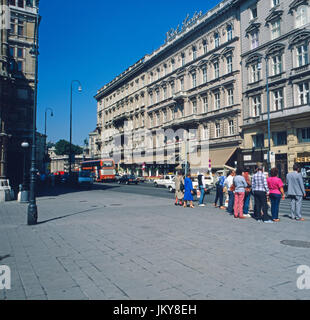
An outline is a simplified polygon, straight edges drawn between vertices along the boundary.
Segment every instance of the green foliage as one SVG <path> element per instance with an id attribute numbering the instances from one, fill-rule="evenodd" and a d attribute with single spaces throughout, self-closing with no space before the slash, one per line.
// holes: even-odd
<path id="1" fill-rule="evenodd" d="M 68 141 L 64 140 L 59 140 L 55 145 L 55 151 L 56 155 L 69 155 L 70 153 L 70 144 Z M 79 155 L 83 153 L 83 149 L 79 146 L 75 145 L 72 144 L 71 149 L 72 154 L 77 155 Z"/>

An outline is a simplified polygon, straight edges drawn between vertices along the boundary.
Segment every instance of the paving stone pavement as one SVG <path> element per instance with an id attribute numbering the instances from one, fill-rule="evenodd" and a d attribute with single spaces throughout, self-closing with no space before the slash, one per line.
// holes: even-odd
<path id="1" fill-rule="evenodd" d="M 0 290 L 0 300 L 30 300 L 63 299 L 76 300 L 99 299 L 111 300 L 172 299 L 192 300 L 237 299 L 310 299 L 310 290 L 301 290 L 297 288 L 297 266 L 302 265 L 310 265 L 310 249 L 292 247 L 281 244 L 281 240 L 295 240 L 310 241 L 310 220 L 301 223 L 284 218 L 277 224 L 264 224 L 251 219 L 242 220 L 234 219 L 223 211 L 212 207 L 208 204 L 205 208 L 186 209 L 174 206 L 170 199 L 148 196 L 116 193 L 113 189 L 69 193 L 53 197 L 44 197 L 38 198 L 39 223 L 35 226 L 26 226 L 27 205 L 10 202 L 0 204 L 0 258 L 0 265 L 6 265 L 11 268 L 12 280 L 12 290 Z"/>

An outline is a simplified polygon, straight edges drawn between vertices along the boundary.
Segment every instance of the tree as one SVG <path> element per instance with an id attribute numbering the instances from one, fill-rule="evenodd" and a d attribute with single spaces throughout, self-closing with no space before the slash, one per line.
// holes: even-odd
<path id="1" fill-rule="evenodd" d="M 70 144 L 68 141 L 64 140 L 59 140 L 55 145 L 55 151 L 56 155 L 69 155 L 70 153 Z M 75 155 L 79 155 L 83 153 L 83 149 L 79 146 L 71 144 L 71 153 Z"/>

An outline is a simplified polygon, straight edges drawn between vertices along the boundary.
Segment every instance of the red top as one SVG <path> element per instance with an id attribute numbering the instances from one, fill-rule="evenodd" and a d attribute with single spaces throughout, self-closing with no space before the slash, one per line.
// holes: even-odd
<path id="1" fill-rule="evenodd" d="M 267 180 L 268 185 L 269 189 L 269 192 L 275 194 L 281 194 L 280 188 L 283 188 L 283 183 L 281 179 L 277 177 L 269 177 Z"/>

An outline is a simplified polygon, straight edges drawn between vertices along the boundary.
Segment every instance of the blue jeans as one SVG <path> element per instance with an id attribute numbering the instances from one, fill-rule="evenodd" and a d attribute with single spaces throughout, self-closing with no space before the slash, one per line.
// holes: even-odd
<path id="1" fill-rule="evenodd" d="M 219 201 L 219 206 L 222 207 L 223 205 L 223 186 L 217 185 L 216 190 L 216 194 L 215 200 L 214 202 L 216 206 L 218 201 Z"/>
<path id="2" fill-rule="evenodd" d="M 199 201 L 199 205 L 203 204 L 204 201 L 205 191 L 204 187 L 200 187 L 200 191 L 201 193 Z"/>
<path id="3" fill-rule="evenodd" d="M 249 205 L 251 196 L 251 192 L 247 193 L 245 193 L 244 206 L 243 210 L 243 214 L 248 214 L 249 210 Z"/>
<path id="4" fill-rule="evenodd" d="M 234 212 L 233 213 L 234 209 L 234 192 L 232 191 L 228 191 L 229 198 L 227 210 L 228 213 L 233 214 Z"/>
<path id="5" fill-rule="evenodd" d="M 279 213 L 279 208 L 281 199 L 281 195 L 277 194 L 272 194 L 271 192 L 270 196 L 271 206 L 272 219 L 278 219 Z"/>

